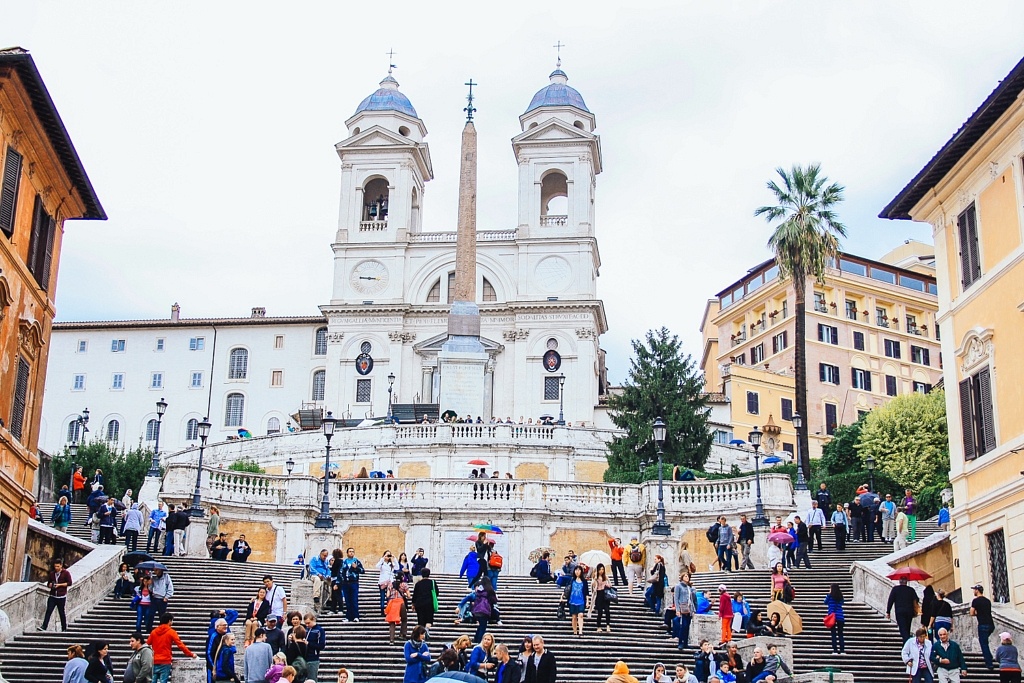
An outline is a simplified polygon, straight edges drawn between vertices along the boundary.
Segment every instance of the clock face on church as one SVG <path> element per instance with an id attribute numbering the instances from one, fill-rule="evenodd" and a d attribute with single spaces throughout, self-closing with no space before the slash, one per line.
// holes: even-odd
<path id="1" fill-rule="evenodd" d="M 560 292 L 566 289 L 571 282 L 572 272 L 570 264 L 560 256 L 547 256 L 536 265 L 534 273 L 535 283 L 541 291 L 550 292 Z"/>
<path id="2" fill-rule="evenodd" d="M 363 294 L 375 294 L 384 290 L 388 283 L 389 274 L 386 266 L 381 262 L 374 260 L 364 260 L 353 268 L 350 280 L 354 289 Z"/>

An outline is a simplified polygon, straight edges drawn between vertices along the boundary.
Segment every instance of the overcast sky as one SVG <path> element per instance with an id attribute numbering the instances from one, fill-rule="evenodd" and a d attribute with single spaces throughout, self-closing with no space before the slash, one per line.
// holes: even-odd
<path id="1" fill-rule="evenodd" d="M 110 220 L 67 223 L 57 296 L 59 320 L 165 317 L 176 300 L 187 317 L 247 315 L 251 306 L 265 306 L 269 315 L 313 314 L 331 297 L 331 241 L 337 226 L 339 163 L 333 145 L 347 136 L 344 121 L 387 72 L 387 50 L 395 49 L 396 76 L 426 124 L 435 173 L 424 197 L 424 223 L 427 230 L 454 230 L 464 81 L 478 81 L 479 230 L 515 227 L 518 170 L 508 141 L 520 131 L 518 118 L 555 65 L 554 42 L 563 41 L 563 67 L 597 119 L 605 163 L 597 185 L 597 233 L 603 261 L 599 286 L 611 328 L 602 340 L 613 382 L 623 380 L 631 355 L 630 340 L 664 324 L 700 359 L 699 322 L 706 299 L 767 257 L 768 225 L 751 214 L 770 199 L 764 184 L 777 166 L 820 161 L 827 176 L 847 187 L 840 215 L 850 231 L 845 250 L 875 258 L 908 237 L 932 241 L 928 227 L 875 217 L 1024 55 L 1024 4 L 1017 0 L 837 3 L 736 0 L 729 2 L 643 3 L 644 10 L 623 8 L 626 3 L 467 3 L 39 2 L 6 3 L 0 25 L 0 46 L 20 45 L 31 51 Z"/>

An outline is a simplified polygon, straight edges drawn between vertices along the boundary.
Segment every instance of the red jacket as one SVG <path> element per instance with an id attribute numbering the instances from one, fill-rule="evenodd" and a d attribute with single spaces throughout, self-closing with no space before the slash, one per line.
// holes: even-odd
<path id="1" fill-rule="evenodd" d="M 75 491 L 84 490 L 86 482 L 86 478 L 80 473 L 76 471 L 73 476 L 73 490 Z"/>
<path id="2" fill-rule="evenodd" d="M 732 604 L 732 600 L 730 594 L 726 592 L 722 592 L 719 597 L 719 617 L 722 619 L 732 619 L 734 615 Z"/>
<path id="3" fill-rule="evenodd" d="M 616 544 L 615 539 L 609 539 L 608 543 L 611 549 L 610 556 L 613 561 L 621 561 L 625 550 L 623 546 Z"/>
<path id="4" fill-rule="evenodd" d="M 154 656 L 154 665 L 169 664 L 172 662 L 172 652 L 171 647 L 173 642 L 187 656 L 191 657 L 195 656 L 180 639 L 176 631 L 168 624 L 161 624 L 152 630 L 146 642 L 152 647 Z"/>

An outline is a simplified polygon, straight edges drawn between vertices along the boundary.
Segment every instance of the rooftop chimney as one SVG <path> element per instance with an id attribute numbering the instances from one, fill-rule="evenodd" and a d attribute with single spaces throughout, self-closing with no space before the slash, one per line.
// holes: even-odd
<path id="1" fill-rule="evenodd" d="M 171 322 L 178 322 L 180 317 L 180 306 L 176 301 L 171 308 Z"/>
<path id="2" fill-rule="evenodd" d="M 253 307 L 251 310 L 251 318 L 262 318 L 266 317 L 266 307 Z"/>

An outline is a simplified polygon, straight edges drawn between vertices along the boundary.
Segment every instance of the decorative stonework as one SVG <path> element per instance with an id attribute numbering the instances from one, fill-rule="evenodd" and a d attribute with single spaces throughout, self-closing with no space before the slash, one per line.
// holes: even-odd
<path id="1" fill-rule="evenodd" d="M 595 339 L 597 336 L 596 330 L 592 328 L 576 328 L 575 331 L 576 334 L 579 339 Z"/>
<path id="2" fill-rule="evenodd" d="M 340 344 L 344 340 L 345 334 L 344 332 L 339 332 L 328 332 L 327 337 L 327 342 L 330 344 Z"/>
<path id="3" fill-rule="evenodd" d="M 19 321 L 19 345 L 21 349 L 30 359 L 35 360 L 44 342 L 42 328 L 36 320 L 28 318 L 21 318 Z"/>
<path id="4" fill-rule="evenodd" d="M 392 331 L 388 333 L 389 339 L 393 342 L 410 343 L 415 341 L 417 336 L 415 332 Z"/>
<path id="5" fill-rule="evenodd" d="M 990 177 L 994 179 L 994 178 L 998 177 L 999 173 L 999 163 L 996 161 L 989 161 L 989 169 Z"/>
<path id="6" fill-rule="evenodd" d="M 528 329 L 514 329 L 510 330 L 504 330 L 502 334 L 505 341 L 511 342 L 518 340 L 525 340 L 529 338 L 530 332 Z"/>
<path id="7" fill-rule="evenodd" d="M 970 374 L 977 367 L 990 361 L 994 351 L 994 344 L 992 340 L 993 330 L 978 331 L 973 329 L 968 335 L 958 354 L 962 358 L 961 370 L 964 375 Z"/>
<path id="8" fill-rule="evenodd" d="M 0 273 L 0 322 L 4 319 L 7 309 L 13 302 L 13 296 L 7 279 Z"/>
<path id="9" fill-rule="evenodd" d="M 962 188 L 957 192 L 957 198 L 960 212 L 966 209 L 973 199 L 972 195 Z"/>

